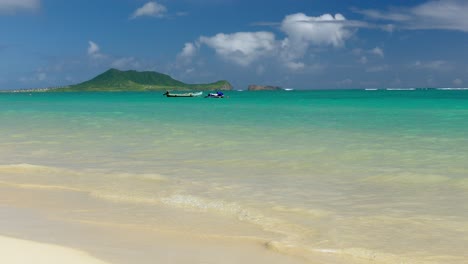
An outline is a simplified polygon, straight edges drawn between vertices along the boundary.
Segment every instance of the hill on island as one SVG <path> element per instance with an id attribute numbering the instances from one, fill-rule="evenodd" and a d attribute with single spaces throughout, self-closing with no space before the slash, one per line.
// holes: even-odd
<path id="1" fill-rule="evenodd" d="M 72 91 L 151 91 L 178 90 L 178 91 L 207 90 L 231 90 L 232 86 L 229 82 L 224 80 L 206 84 L 188 84 L 174 79 L 168 75 L 156 72 L 147 71 L 139 72 L 134 70 L 122 71 L 115 69 L 110 69 L 90 80 L 78 84 L 51 90 L 49 91 L 61 91 L 65 92 Z"/>

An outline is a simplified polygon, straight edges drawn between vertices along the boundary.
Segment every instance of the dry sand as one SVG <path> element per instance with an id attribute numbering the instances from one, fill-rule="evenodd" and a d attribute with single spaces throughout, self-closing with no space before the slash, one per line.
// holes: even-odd
<path id="1" fill-rule="evenodd" d="M 12 238 L 0 236 L 0 262 L 7 264 L 61 264 L 65 263 L 70 264 L 103 264 L 107 263 L 88 255 L 84 252 L 60 246 L 40 243 Z"/>

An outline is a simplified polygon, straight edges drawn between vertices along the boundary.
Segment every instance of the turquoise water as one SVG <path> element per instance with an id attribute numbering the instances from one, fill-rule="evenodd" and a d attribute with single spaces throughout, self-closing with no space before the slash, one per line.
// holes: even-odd
<path id="1" fill-rule="evenodd" d="M 0 181 L 4 184 L 45 188 L 50 186 L 83 191 L 94 199 L 104 200 L 125 208 L 125 214 L 116 210 L 108 221 L 131 223 L 224 237 L 247 237 L 267 241 L 266 246 L 282 252 L 304 256 L 316 254 L 338 255 L 375 263 L 466 263 L 468 243 L 468 91 L 445 90 L 379 91 L 350 90 L 345 91 L 237 92 L 230 92 L 226 99 L 184 98 L 167 98 L 158 93 L 0 93 Z M 98 213 L 73 216 L 78 218 L 98 220 L 106 217 Z"/>

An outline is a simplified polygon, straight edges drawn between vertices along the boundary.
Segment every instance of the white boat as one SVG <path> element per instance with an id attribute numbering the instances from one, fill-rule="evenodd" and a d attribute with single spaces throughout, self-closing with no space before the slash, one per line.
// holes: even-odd
<path id="1" fill-rule="evenodd" d="M 168 91 L 167 91 L 162 95 L 165 95 L 167 97 L 197 97 L 202 95 L 204 93 L 202 92 L 198 92 L 182 93 L 171 93 Z"/>

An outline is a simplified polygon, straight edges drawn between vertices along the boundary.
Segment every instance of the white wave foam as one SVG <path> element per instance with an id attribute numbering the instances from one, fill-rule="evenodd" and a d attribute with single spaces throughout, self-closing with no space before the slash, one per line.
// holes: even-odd
<path id="1" fill-rule="evenodd" d="M 189 209 L 206 211 L 211 210 L 215 210 L 221 212 L 227 212 L 231 213 L 240 211 L 241 207 L 234 203 L 230 204 L 227 204 L 221 201 L 210 201 L 197 197 L 190 195 L 174 195 L 162 199 L 162 203 L 172 206 Z"/>
<path id="2" fill-rule="evenodd" d="M 438 90 L 468 90 L 468 88 L 452 88 L 449 87 L 445 88 L 435 88 Z"/>
<path id="3" fill-rule="evenodd" d="M 59 170 L 58 168 L 46 166 L 36 165 L 24 163 L 19 163 L 21 164 L 14 164 L 0 165 L 0 172 L 18 173 L 31 172 L 42 172 L 53 171 L 55 172 Z"/>
<path id="4" fill-rule="evenodd" d="M 76 188 L 66 186 L 54 185 L 33 184 L 17 183 L 2 181 L 0 181 L 0 184 L 6 186 L 17 188 L 26 189 L 50 190 L 58 190 L 69 191 L 82 192 L 83 190 Z"/>
<path id="5" fill-rule="evenodd" d="M 271 209 L 282 212 L 291 213 L 302 215 L 307 215 L 305 216 L 310 217 L 319 218 L 328 216 L 332 213 L 331 212 L 323 210 L 317 209 L 310 209 L 294 207 L 276 206 L 275 206 Z"/>
<path id="6" fill-rule="evenodd" d="M 255 225 L 268 232 L 281 235 L 283 239 L 275 242 L 289 248 L 299 246 L 304 235 L 309 235 L 315 232 L 315 230 L 284 221 L 280 219 L 264 215 L 263 213 L 255 209 L 243 207 L 236 203 L 232 203 L 223 201 L 214 201 L 190 195 L 175 195 L 161 199 L 162 203 L 174 207 L 182 208 L 195 211 L 212 212 L 228 216 L 236 217 L 240 221 Z"/>
<path id="7" fill-rule="evenodd" d="M 145 173 L 141 174 L 127 173 L 101 173 L 100 176 L 110 176 L 114 178 L 129 178 L 146 180 L 157 181 L 165 181 L 168 179 L 167 178 L 159 174 L 155 174 Z"/>
<path id="8" fill-rule="evenodd" d="M 392 91 L 412 91 L 417 89 L 415 88 L 388 88 L 385 90 Z"/>
<path id="9" fill-rule="evenodd" d="M 113 193 L 100 191 L 91 191 L 90 196 L 100 199 L 107 200 L 107 201 L 123 203 L 138 204 L 154 205 L 161 204 L 159 200 L 155 198 L 141 196 L 129 194 L 115 193 L 114 191 Z"/>

